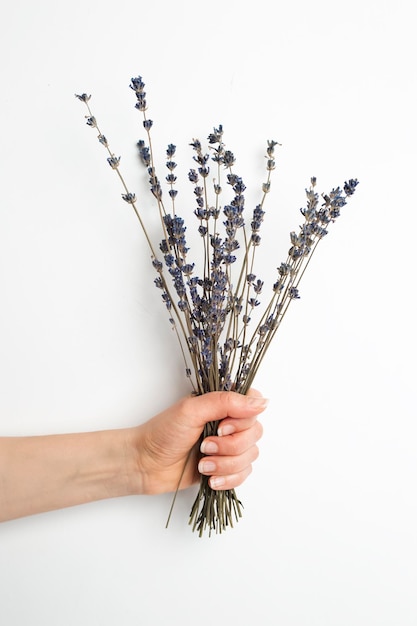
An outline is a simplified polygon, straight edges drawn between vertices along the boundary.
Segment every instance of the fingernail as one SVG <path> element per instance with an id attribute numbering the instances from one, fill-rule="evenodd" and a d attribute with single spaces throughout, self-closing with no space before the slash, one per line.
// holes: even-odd
<path id="1" fill-rule="evenodd" d="M 269 402 L 269 399 L 262 397 L 250 396 L 246 396 L 246 401 L 247 399 L 248 404 L 255 408 L 262 409 L 266 408 Z"/>
<path id="2" fill-rule="evenodd" d="M 215 471 L 216 467 L 215 463 L 211 461 L 204 459 L 200 461 L 198 465 L 198 469 L 200 473 L 210 473 L 214 471 Z"/>
<path id="3" fill-rule="evenodd" d="M 204 454 L 213 454 L 218 452 L 218 447 L 216 443 L 212 441 L 203 441 L 200 447 L 200 451 Z"/>
<path id="4" fill-rule="evenodd" d="M 217 435 L 221 437 L 224 436 L 229 435 L 235 432 L 236 430 L 234 426 L 230 424 L 225 424 L 224 426 L 220 426 L 218 429 Z"/>
<path id="5" fill-rule="evenodd" d="M 225 483 L 225 479 L 222 477 L 212 477 L 211 479 L 210 477 L 209 483 L 211 488 L 216 489 L 222 487 Z"/>

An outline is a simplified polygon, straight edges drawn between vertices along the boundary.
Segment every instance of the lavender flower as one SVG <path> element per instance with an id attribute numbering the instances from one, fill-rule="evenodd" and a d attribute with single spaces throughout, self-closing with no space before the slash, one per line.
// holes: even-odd
<path id="1" fill-rule="evenodd" d="M 88 95 L 85 93 L 81 94 L 75 94 L 75 97 L 81 101 L 85 103 L 89 103 L 87 102 L 91 99 L 91 95 Z"/>
<path id="2" fill-rule="evenodd" d="M 122 194 L 123 201 L 124 200 L 128 203 L 132 204 L 136 201 L 136 197 L 135 194 L 128 192 L 124 194 Z"/>
<path id="3" fill-rule="evenodd" d="M 115 169 L 119 167 L 120 159 L 120 157 L 110 156 L 107 160 L 112 169 Z"/>
<path id="4" fill-rule="evenodd" d="M 158 257 L 146 226 L 136 195 L 128 189 L 120 170 L 120 159 L 111 151 L 107 140 L 100 130 L 89 104 L 91 96 L 84 93 L 75 96 L 87 107 L 86 124 L 98 131 L 98 140 L 107 151 L 107 161 L 118 176 L 123 186 L 122 199 L 133 207 L 149 246 L 151 261 L 156 277 L 154 281 L 168 314 L 168 320 L 178 337 L 186 375 L 196 395 L 215 390 L 235 390 L 241 393 L 247 393 L 291 302 L 300 299 L 300 281 L 319 243 L 328 233 L 330 227 L 340 216 L 349 198 L 354 194 L 359 181 L 352 179 L 320 196 L 316 190 L 317 179 L 313 176 L 306 191 L 306 203 L 300 210 L 302 224 L 290 233 L 286 258 L 277 261 L 277 276 L 269 287 L 255 272 L 257 251 L 261 243 L 261 229 L 265 219 L 265 200 L 271 189 L 271 177 L 277 166 L 275 152 L 278 142 L 269 139 L 266 144 L 265 165 L 266 179 L 260 184 L 259 199 L 248 218 L 245 197 L 246 185 L 236 169 L 237 161 L 233 152 L 225 147 L 223 125 L 217 125 L 207 136 L 207 150 L 196 137 L 191 142 L 192 166 L 188 173 L 193 203 L 185 201 L 185 207 L 192 206 L 193 218 L 201 243 L 200 258 L 188 245 L 185 215 L 177 210 L 177 179 L 176 146 L 170 142 L 166 150 L 165 175 L 161 182 L 167 186 L 171 209 L 164 206 L 162 185 L 156 171 L 151 139 L 152 121 L 146 117 L 147 105 L 145 86 L 141 76 L 131 79 L 130 87 L 136 95 L 135 107 L 142 115 L 142 127 L 147 139 L 138 139 L 137 148 L 141 164 L 145 167 L 151 193 L 155 200 L 161 228 Z M 206 531 L 222 532 L 241 516 L 241 505 L 234 490 L 213 492 L 203 476 L 190 516 L 190 523 L 200 536 Z M 202 437 L 217 433 L 217 421 L 207 424 Z"/>
<path id="5" fill-rule="evenodd" d="M 135 107 L 140 111 L 144 112 L 147 108 L 146 101 L 146 94 L 144 91 L 145 84 L 143 83 L 142 78 L 139 76 L 133 79 L 132 77 L 130 86 L 134 91 L 136 95 L 137 101 Z"/>

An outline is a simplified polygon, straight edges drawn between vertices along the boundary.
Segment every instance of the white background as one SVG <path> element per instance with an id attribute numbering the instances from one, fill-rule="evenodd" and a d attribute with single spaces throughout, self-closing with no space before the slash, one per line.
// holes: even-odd
<path id="1" fill-rule="evenodd" d="M 131 189 L 143 197 L 142 177 L 136 163 L 135 142 L 143 134 L 128 81 L 140 73 L 147 84 L 149 115 L 155 122 L 154 143 L 162 160 L 169 141 L 178 145 L 179 176 L 191 166 L 190 139 L 204 139 L 216 124 L 224 124 L 227 147 L 234 151 L 252 202 L 264 177 L 264 148 L 267 138 L 280 141 L 263 239 L 264 261 L 258 272 L 270 280 L 287 251 L 289 230 L 296 229 L 310 176 L 317 176 L 319 190 L 324 192 L 352 177 L 361 179 L 357 192 L 320 248 L 303 281 L 301 299 L 293 304 L 255 384 L 271 402 L 262 419 L 265 431 L 252 476 L 238 492 L 245 506 L 242 522 L 221 536 L 199 539 L 186 525 L 194 491 L 181 494 L 169 529 L 164 529 L 171 496 L 116 499 L 5 523 L 0 528 L 0 623 L 5 626 L 123 626 L 165 624 L 219 624 L 305 626 L 415 626 L 417 622 L 417 554 L 415 353 L 416 111 L 415 36 L 412 1 L 354 0 L 348 3 L 268 0 L 196 3 L 189 0 L 142 2 L 16 0 L 3 4 L 1 24 L 0 169 L 0 435 L 19 435 L 117 428 L 142 422 L 188 391 L 177 349 L 156 290 L 144 240 L 131 209 L 120 199 L 121 189 L 73 93 L 92 92 L 92 107 L 115 152 L 120 155 Z M 187 181 L 184 185 L 184 210 L 190 213 L 195 203 Z M 153 206 L 145 194 L 144 208 Z"/>

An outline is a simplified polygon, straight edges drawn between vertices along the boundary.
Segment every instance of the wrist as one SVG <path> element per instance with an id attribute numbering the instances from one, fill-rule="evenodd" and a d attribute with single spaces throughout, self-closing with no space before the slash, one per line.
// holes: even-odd
<path id="1" fill-rule="evenodd" d="M 125 481 L 126 495 L 145 495 L 148 493 L 146 485 L 146 470 L 144 466 L 144 455 L 139 452 L 143 449 L 143 435 L 141 426 L 125 429 L 122 433 L 123 437 L 122 452 L 124 460 L 125 472 Z"/>

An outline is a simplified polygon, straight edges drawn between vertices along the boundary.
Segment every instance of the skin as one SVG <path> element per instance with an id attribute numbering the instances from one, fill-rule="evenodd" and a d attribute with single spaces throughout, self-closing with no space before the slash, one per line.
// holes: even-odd
<path id="1" fill-rule="evenodd" d="M 262 435 L 262 427 L 256 417 L 267 407 L 267 401 L 252 389 L 247 396 L 231 392 L 213 392 L 197 397 L 186 397 L 141 425 L 132 428 L 82 433 L 28 437 L 0 437 L 0 522 L 103 499 L 132 495 L 151 495 L 176 491 L 181 476 L 180 490 L 195 484 L 201 474 L 209 476 L 212 489 L 229 489 L 237 487 L 247 478 L 258 455 L 257 443 Z M 220 420 L 218 435 L 208 437 L 199 445 L 202 431 L 206 422 Z"/>

